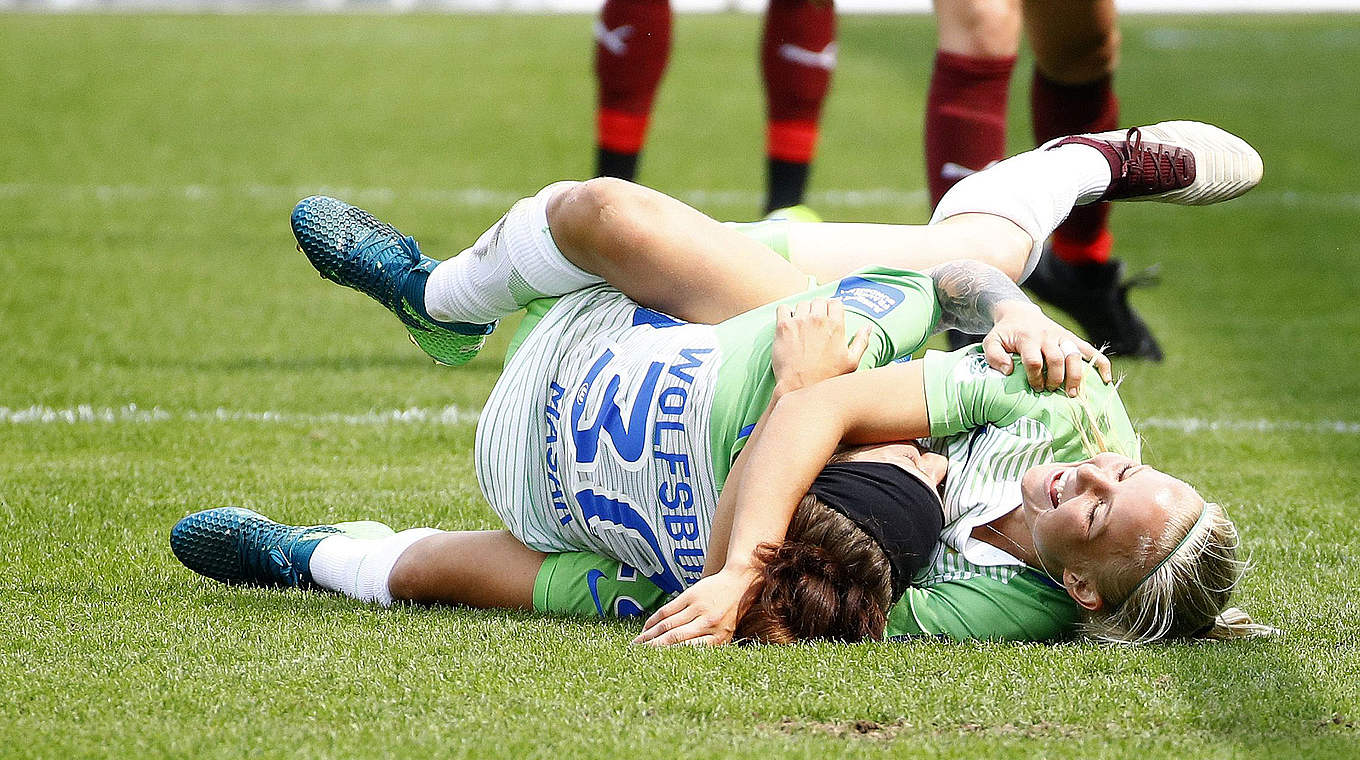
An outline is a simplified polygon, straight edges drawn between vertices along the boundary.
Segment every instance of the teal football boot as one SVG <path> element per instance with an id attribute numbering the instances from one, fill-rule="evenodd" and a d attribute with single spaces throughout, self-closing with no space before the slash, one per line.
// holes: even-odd
<path id="1" fill-rule="evenodd" d="M 291 225 L 299 247 L 322 277 L 370 296 L 396 315 L 407 329 L 413 342 L 438 363 L 454 366 L 467 362 L 477 354 L 496 325 L 439 322 L 431 318 L 424 308 L 424 286 L 429 274 L 440 261 L 422 255 L 415 240 L 357 207 L 327 196 L 312 196 L 299 201 L 291 214 Z"/>
<path id="2" fill-rule="evenodd" d="M 378 538 L 395 534 L 391 528 L 381 523 L 368 521 L 311 526 L 290 526 L 277 523 L 251 510 L 235 507 L 225 507 L 198 512 L 184 517 L 171 530 L 170 543 L 173 553 L 188 568 L 207 577 L 224 583 L 276 587 L 313 587 L 309 564 L 316 545 L 331 535 L 345 535 L 356 538 Z"/>

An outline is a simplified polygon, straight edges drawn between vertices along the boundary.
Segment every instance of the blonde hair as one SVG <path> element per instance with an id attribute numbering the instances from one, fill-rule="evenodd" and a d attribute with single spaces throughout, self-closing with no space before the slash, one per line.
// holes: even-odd
<path id="1" fill-rule="evenodd" d="M 1111 596 L 1123 600 L 1092 616 L 1083 624 L 1086 635 L 1111 643 L 1140 644 L 1171 638 L 1190 638 L 1224 640 L 1274 634 L 1276 629 L 1253 622 L 1244 610 L 1224 607 L 1248 564 L 1236 556 L 1240 541 L 1237 530 L 1220 505 L 1206 501 L 1202 515 L 1193 518 L 1185 513 L 1172 516 L 1159 540 L 1150 543 L 1145 555 L 1166 554 L 1147 574 L 1135 577 L 1132 562 L 1116 568 L 1112 575 L 1138 578 L 1128 590 L 1119 589 L 1117 581 L 1100 583 L 1108 588 Z"/>
<path id="2" fill-rule="evenodd" d="M 1131 457 L 1135 457 L 1136 451 L 1124 451 L 1107 428 L 1109 424 L 1108 406 L 1117 396 L 1117 389 L 1123 381 L 1122 376 L 1114 381 L 1115 391 L 1108 396 L 1106 407 L 1096 411 L 1086 390 L 1088 386 L 1084 382 L 1080 385 L 1078 396 L 1071 400 L 1074 426 L 1080 437 L 1083 449 L 1090 457 L 1102 453 L 1116 453 Z"/>
<path id="3" fill-rule="evenodd" d="M 1224 640 L 1276 634 L 1279 630 L 1254 622 L 1244 610 L 1224 607 L 1248 565 L 1236 555 L 1241 541 L 1237 529 L 1219 503 L 1205 502 L 1202 513 L 1193 517 L 1185 513 L 1171 516 L 1159 540 L 1143 547 L 1141 563 L 1112 561 L 1109 581 L 1101 578 L 1102 597 L 1123 600 L 1090 617 L 1083 623 L 1083 631 L 1092 638 L 1113 643 L 1142 644 L 1169 638 L 1189 638 Z M 1104 409 L 1099 414 L 1093 409 L 1084 386 L 1072 406 L 1084 449 L 1092 456 L 1112 450 L 1111 439 L 1101 422 L 1109 423 Z M 1148 571 L 1139 573 L 1149 556 L 1164 556 Z M 1125 589 L 1119 586 L 1128 586 L 1130 577 L 1141 578 Z"/>

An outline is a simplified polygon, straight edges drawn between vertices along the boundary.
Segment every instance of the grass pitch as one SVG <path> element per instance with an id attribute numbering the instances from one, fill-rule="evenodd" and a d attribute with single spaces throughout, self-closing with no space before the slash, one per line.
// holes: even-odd
<path id="1" fill-rule="evenodd" d="M 1162 366 L 1121 363 L 1130 412 L 1142 421 L 1148 458 L 1230 507 L 1256 563 L 1237 601 L 1286 636 L 1243 644 L 1145 647 L 912 644 L 658 651 L 628 646 L 637 626 L 452 609 L 377 610 L 338 598 L 224 588 L 188 573 L 167 550 L 168 527 L 189 510 L 238 503 L 293 522 L 375 517 L 399 526 L 494 527 L 469 466 L 474 417 L 499 371 L 496 348 L 457 371 L 432 367 L 373 303 L 320 281 L 293 248 L 286 217 L 296 198 L 322 190 L 350 198 L 417 236 L 433 256 L 453 255 L 516 199 L 555 179 L 586 176 L 592 159 L 589 19 L 582 17 L 0 16 L 0 419 L 0 757 L 870 757 L 1354 757 L 1360 745 L 1357 637 L 1360 347 L 1360 200 L 1353 177 L 1360 136 L 1343 73 L 1360 69 L 1360 26 L 1353 17 L 1127 18 L 1119 89 L 1126 124 L 1188 117 L 1221 123 L 1259 146 L 1267 167 L 1264 186 L 1240 201 L 1206 210 L 1127 205 L 1113 215 L 1119 255 L 1136 268 L 1160 262 L 1165 284 L 1135 297 L 1170 355 Z M 843 18 L 840 60 L 810 199 L 831 220 L 924 221 L 920 123 L 933 39 L 929 18 Z M 757 18 L 681 16 L 641 178 L 722 218 L 751 218 L 760 204 L 762 118 L 755 58 Z M 1016 75 L 1012 147 L 1026 147 L 1024 74 Z"/>

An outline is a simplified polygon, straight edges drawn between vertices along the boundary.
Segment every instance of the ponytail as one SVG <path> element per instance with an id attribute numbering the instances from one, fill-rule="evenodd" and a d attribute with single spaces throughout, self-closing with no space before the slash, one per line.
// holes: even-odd
<path id="1" fill-rule="evenodd" d="M 817 639 L 851 642 L 882 639 L 892 598 L 891 566 L 880 545 L 847 518 L 810 495 L 804 497 L 794 514 L 785 542 L 761 545 L 756 555 L 763 564 L 761 575 L 747 596 L 751 603 L 736 626 L 735 637 L 739 640 L 784 644 Z"/>

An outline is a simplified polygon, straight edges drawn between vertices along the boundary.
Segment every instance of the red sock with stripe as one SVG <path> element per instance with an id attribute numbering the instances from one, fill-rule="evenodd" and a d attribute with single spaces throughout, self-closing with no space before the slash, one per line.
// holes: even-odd
<path id="1" fill-rule="evenodd" d="M 935 57 L 927 103 L 925 123 L 925 153 L 928 185 L 933 208 L 958 180 L 1005 157 L 1008 88 L 1016 57 L 983 58 L 938 51 Z"/>
<path id="2" fill-rule="evenodd" d="M 836 63 L 835 31 L 836 25 L 834 6 L 830 0 L 770 0 L 766 15 L 761 55 L 763 76 L 767 99 L 767 139 L 766 144 L 768 175 L 767 211 L 802 203 L 810 166 L 816 151 L 820 114 Z"/>
<path id="3" fill-rule="evenodd" d="M 595 69 L 598 85 L 598 100 L 596 116 L 597 156 L 597 175 L 634 179 L 637 161 L 644 142 L 653 102 L 668 61 L 671 37 L 672 14 L 668 0 L 606 0 L 595 28 Z"/>

